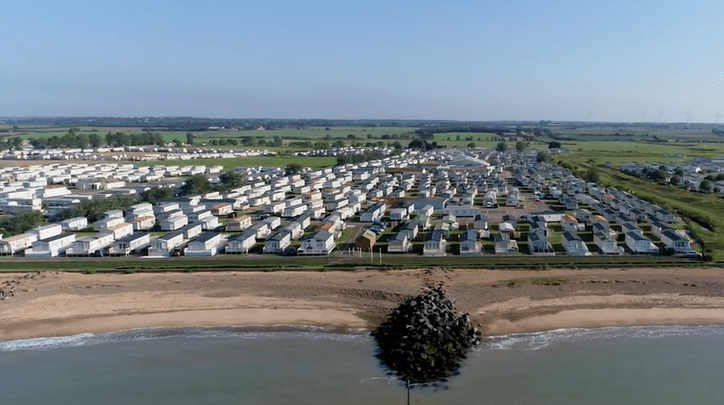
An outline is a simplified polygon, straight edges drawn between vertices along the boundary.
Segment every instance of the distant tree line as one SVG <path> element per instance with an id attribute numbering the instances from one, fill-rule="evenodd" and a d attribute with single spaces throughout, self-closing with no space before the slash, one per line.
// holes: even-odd
<path id="1" fill-rule="evenodd" d="M 372 151 L 367 151 L 360 153 L 341 155 L 337 157 L 337 165 L 342 165 L 360 163 L 373 160 L 383 159 L 385 156 L 381 151 Z"/>
<path id="2" fill-rule="evenodd" d="M 437 133 L 461 132 L 478 133 L 493 133 L 501 136 L 509 130 L 502 127 L 480 126 L 454 125 L 449 126 L 427 127 L 415 130 L 414 133 L 418 136 L 424 138 L 431 138 Z"/>
<path id="3" fill-rule="evenodd" d="M 420 149 L 425 151 L 434 150 L 443 146 L 439 146 L 436 141 L 434 141 L 430 143 L 427 142 L 427 140 L 421 139 L 417 139 L 412 141 L 408 144 L 408 148 L 411 149 Z"/>
<path id="4" fill-rule="evenodd" d="M 97 133 L 93 133 L 89 134 L 70 129 L 67 133 L 61 136 L 55 135 L 48 138 L 34 138 L 29 140 L 30 144 L 36 149 L 73 148 L 95 148 L 103 146 L 113 147 L 128 146 L 153 145 L 164 145 L 165 143 L 161 134 L 148 131 L 144 131 L 137 133 L 128 134 L 124 132 L 109 132 L 103 137 Z"/>

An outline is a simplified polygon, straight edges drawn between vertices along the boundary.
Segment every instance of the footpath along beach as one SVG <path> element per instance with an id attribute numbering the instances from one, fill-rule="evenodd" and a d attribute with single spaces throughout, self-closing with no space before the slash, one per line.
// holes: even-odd
<path id="1" fill-rule="evenodd" d="M 0 287 L 9 297 L 0 302 L 0 340 L 107 332 L 141 328 L 184 326 L 316 326 L 339 331 L 370 330 L 384 320 L 388 312 L 406 296 L 418 293 L 423 285 L 443 283 L 460 310 L 470 313 L 473 321 L 488 336 L 578 327 L 653 325 L 724 324 L 724 270 L 717 268 L 622 268 L 527 270 L 452 270 L 431 268 L 387 271 L 367 270 L 335 272 L 233 272 L 101 274 L 64 273 L 60 272 L 10 273 L 0 275 Z"/>

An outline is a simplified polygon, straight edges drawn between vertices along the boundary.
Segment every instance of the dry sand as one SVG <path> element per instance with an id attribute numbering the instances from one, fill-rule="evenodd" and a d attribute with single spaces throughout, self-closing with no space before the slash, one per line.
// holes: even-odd
<path id="1" fill-rule="evenodd" d="M 526 270 L 451 270 L 433 268 L 395 271 L 299 272 L 140 273 L 136 274 L 87 274 L 50 272 L 0 275 L 0 289 L 14 295 L 0 302 L 0 340 L 75 334 L 85 332 L 95 333 L 160 326 L 225 326 L 238 325 L 261 326 L 318 326 L 339 330 L 371 329 L 384 320 L 389 310 L 406 297 L 418 293 L 423 285 L 443 283 L 460 310 L 469 313 L 486 336 L 574 327 L 593 327 L 623 325 L 724 324 L 724 269 L 647 268 L 578 270 L 560 269 L 542 271 Z M 560 277 L 562 284 L 538 285 L 534 281 L 542 277 Z"/>

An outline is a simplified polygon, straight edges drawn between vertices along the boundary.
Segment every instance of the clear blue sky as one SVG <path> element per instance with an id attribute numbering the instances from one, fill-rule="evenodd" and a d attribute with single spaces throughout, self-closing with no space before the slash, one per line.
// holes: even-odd
<path id="1" fill-rule="evenodd" d="M 721 89 L 724 71 L 724 1 L 541 1 L 375 1 L 116 1 L 5 1 L 0 6 L 0 116 L 193 116 L 243 118 L 363 118 L 493 120 L 552 120 L 659 121 L 687 121 L 684 112 L 691 110 L 691 122 L 714 122 L 724 108 Z"/>

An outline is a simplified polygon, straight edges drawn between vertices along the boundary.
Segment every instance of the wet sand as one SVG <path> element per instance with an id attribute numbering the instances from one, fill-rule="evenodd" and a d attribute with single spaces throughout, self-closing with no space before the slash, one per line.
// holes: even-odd
<path id="1" fill-rule="evenodd" d="M 424 285 L 443 283 L 460 310 L 468 313 L 486 336 L 564 328 L 633 325 L 724 324 L 724 270 L 717 268 L 692 269 L 674 268 L 642 268 L 522 270 L 453 270 L 430 268 L 392 271 L 298 272 L 255 272 L 88 274 L 50 272 L 0 275 L 0 289 L 13 296 L 0 302 L 0 340 L 105 332 L 162 326 L 318 326 L 342 331 L 371 329 L 383 321 L 391 309 L 407 296 L 417 294 Z"/>

